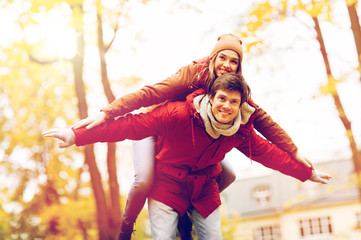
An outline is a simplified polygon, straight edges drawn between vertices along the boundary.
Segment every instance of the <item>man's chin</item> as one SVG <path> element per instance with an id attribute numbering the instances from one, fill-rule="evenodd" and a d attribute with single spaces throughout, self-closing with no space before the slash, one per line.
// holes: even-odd
<path id="1" fill-rule="evenodd" d="M 232 120 L 230 120 L 227 118 L 228 119 L 223 118 L 219 118 L 217 119 L 216 117 L 217 122 L 224 124 L 228 124 L 232 122 Z"/>

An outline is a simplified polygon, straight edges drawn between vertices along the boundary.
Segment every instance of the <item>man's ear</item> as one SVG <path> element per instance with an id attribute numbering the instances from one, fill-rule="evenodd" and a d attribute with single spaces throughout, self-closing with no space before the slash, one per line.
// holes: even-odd
<path id="1" fill-rule="evenodd" d="M 214 98 L 214 97 L 210 95 L 209 96 L 209 101 L 211 104 L 212 106 Z"/>

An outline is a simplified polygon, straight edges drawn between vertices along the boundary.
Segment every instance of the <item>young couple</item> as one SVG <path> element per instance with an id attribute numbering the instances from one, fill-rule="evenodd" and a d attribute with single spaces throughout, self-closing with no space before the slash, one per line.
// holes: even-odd
<path id="1" fill-rule="evenodd" d="M 75 144 L 79 146 L 99 142 L 114 142 L 126 139 L 138 140 L 146 138 L 133 146 L 140 148 L 134 158 L 134 163 L 136 176 L 127 200 L 119 239 L 130 239 L 134 223 L 145 202 L 147 196 L 153 239 L 175 239 L 178 221 L 183 224 L 185 217 L 178 220 L 178 216 L 190 216 L 195 227 L 198 239 L 222 239 L 219 207 L 221 203 L 219 193 L 235 179 L 234 174 L 224 158 L 225 154 L 235 147 L 250 158 L 266 166 L 303 181 L 309 180 L 324 183 L 331 179 L 329 175 L 315 171 L 312 164 L 300 154 L 290 138 L 271 118 L 250 99 L 250 90 L 241 73 L 241 63 L 243 55 L 241 39 L 231 34 L 225 34 L 220 37 L 209 57 L 196 61 L 182 68 L 174 75 L 160 83 L 144 87 L 138 91 L 121 97 L 103 109 L 98 115 L 82 120 L 71 129 L 55 129 L 44 132 L 44 136 L 61 139 L 60 147 L 67 147 Z M 138 108 L 160 103 L 170 99 L 174 100 L 164 105 L 159 106 L 149 112 L 136 115 L 124 114 Z M 190 230 L 186 229 L 182 239 L 190 238 Z M 256 134 L 254 128 L 260 132 L 268 141 Z"/>

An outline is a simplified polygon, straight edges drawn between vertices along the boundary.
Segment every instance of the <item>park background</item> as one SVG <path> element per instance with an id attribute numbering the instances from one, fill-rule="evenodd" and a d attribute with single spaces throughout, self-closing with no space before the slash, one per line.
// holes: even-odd
<path id="1" fill-rule="evenodd" d="M 128 190 L 133 179 L 133 170 L 130 140 L 115 144 L 99 144 L 83 148 L 58 149 L 56 141 L 42 138 L 41 132 L 54 127 L 68 127 L 88 115 L 93 115 L 109 102 L 144 85 L 161 81 L 192 61 L 208 55 L 216 42 L 217 37 L 224 33 L 233 33 L 242 37 L 245 54 L 242 64 L 243 74 L 251 87 L 253 100 L 270 114 L 272 118 L 286 130 L 302 152 L 315 164 L 333 159 L 348 158 L 354 163 L 356 173 L 360 171 L 361 118 L 361 79 L 360 75 L 361 37 L 359 21 L 360 9 L 357 0 L 284 0 L 252 1 L 222 0 L 127 0 L 0 0 L 0 7 L 0 190 L 0 239 L 113 239 L 119 229 L 121 216 Z M 237 171 L 238 178 L 264 174 L 267 170 L 244 158 L 240 153 L 233 151 L 228 156 Z M 137 223 L 137 236 L 147 235 L 147 214 L 144 210 Z"/>

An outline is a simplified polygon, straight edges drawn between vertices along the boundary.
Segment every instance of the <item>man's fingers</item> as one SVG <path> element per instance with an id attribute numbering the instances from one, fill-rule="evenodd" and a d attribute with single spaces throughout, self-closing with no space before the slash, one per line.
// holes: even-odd
<path id="1" fill-rule="evenodd" d="M 65 140 L 64 132 L 63 132 L 60 130 L 55 129 L 51 129 L 51 130 L 46 131 L 41 134 L 45 137 L 50 137 L 62 140 L 62 141 L 66 141 Z"/>
<path id="2" fill-rule="evenodd" d="M 52 130 L 48 130 L 42 133 L 43 136 L 46 137 L 52 137 L 52 134 L 53 130 L 51 129 Z"/>
<path id="3" fill-rule="evenodd" d="M 73 145 L 74 143 L 75 145 L 75 137 L 73 131 L 70 129 L 51 129 L 42 133 L 43 136 L 46 137 L 52 137 L 52 138 L 60 140 L 59 144 L 57 145 L 61 148 L 65 148 Z"/>
<path id="4" fill-rule="evenodd" d="M 69 146 L 69 144 L 65 142 L 59 142 L 58 146 L 60 147 L 58 148 L 65 148 Z"/>
<path id="5" fill-rule="evenodd" d="M 324 180 L 325 179 L 320 178 L 320 182 L 323 184 L 328 184 L 328 181 Z"/>
<path id="6" fill-rule="evenodd" d="M 329 174 L 325 173 L 315 170 L 314 171 L 313 169 L 312 174 L 309 180 L 313 181 L 314 182 L 318 182 L 324 184 L 328 184 L 329 180 L 332 178 Z"/>
<path id="7" fill-rule="evenodd" d="M 48 130 L 42 133 L 43 136 L 46 137 L 53 137 L 58 138 L 58 130 L 54 129 L 50 129 L 52 130 Z"/>
<path id="8" fill-rule="evenodd" d="M 332 176 L 328 175 L 330 174 L 324 173 L 319 173 L 319 176 L 323 179 L 329 180 L 332 179 Z"/>
<path id="9" fill-rule="evenodd" d="M 327 184 L 328 183 L 330 179 L 333 179 L 331 178 L 333 177 L 328 174 L 323 172 L 317 171 L 316 172 L 320 182 L 324 184 Z"/>

